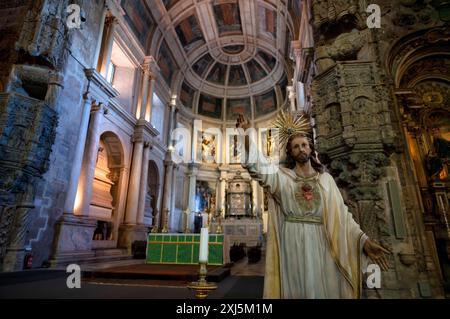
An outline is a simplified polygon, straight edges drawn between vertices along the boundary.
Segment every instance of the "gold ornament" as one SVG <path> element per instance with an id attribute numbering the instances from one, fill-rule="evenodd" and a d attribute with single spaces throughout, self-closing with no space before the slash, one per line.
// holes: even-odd
<path id="1" fill-rule="evenodd" d="M 302 134 L 307 136 L 310 129 L 310 124 L 308 119 L 303 115 L 296 115 L 291 113 L 287 113 L 282 110 L 278 115 L 277 119 L 274 121 L 273 126 L 276 129 L 275 136 L 279 141 L 281 145 L 285 146 L 290 137 L 297 134 Z"/>

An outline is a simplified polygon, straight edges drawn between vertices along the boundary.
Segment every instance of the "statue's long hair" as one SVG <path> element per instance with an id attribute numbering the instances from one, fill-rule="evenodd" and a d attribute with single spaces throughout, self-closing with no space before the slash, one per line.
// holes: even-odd
<path id="1" fill-rule="evenodd" d="M 292 149 L 291 144 L 294 138 L 299 137 L 303 137 L 307 138 L 309 144 L 310 150 L 311 148 L 310 161 L 312 166 L 314 170 L 322 174 L 325 170 L 324 166 L 319 162 L 316 150 L 314 144 L 312 140 L 309 136 L 305 134 L 299 133 L 300 134 L 295 134 L 291 136 L 288 140 L 286 144 L 286 153 L 285 166 L 290 169 L 294 169 L 296 165 L 296 161 L 295 160 L 292 156 Z"/>

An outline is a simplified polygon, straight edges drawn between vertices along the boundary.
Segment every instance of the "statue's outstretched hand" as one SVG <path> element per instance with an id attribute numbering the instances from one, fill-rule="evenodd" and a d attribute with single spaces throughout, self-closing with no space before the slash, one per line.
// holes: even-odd
<path id="1" fill-rule="evenodd" d="M 367 239 L 363 247 L 364 251 L 371 260 L 380 266 L 382 270 L 387 271 L 389 268 L 389 262 L 388 262 L 386 254 L 391 254 L 391 252 L 377 243 L 369 239 Z"/>

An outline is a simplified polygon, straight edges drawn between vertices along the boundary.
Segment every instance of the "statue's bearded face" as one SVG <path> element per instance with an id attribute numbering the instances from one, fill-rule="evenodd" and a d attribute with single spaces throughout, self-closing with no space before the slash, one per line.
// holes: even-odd
<path id="1" fill-rule="evenodd" d="M 292 139 L 291 144 L 291 155 L 295 160 L 295 161 L 300 163 L 303 164 L 308 162 L 310 158 L 312 150 L 311 150 L 308 139 L 305 137 L 300 136 Z"/>

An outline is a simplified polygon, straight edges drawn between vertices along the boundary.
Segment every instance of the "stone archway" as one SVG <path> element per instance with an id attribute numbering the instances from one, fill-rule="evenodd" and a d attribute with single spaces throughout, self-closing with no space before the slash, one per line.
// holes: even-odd
<path id="1" fill-rule="evenodd" d="M 447 289 L 450 282 L 450 216 L 449 212 L 450 180 L 449 174 L 450 124 L 450 44 L 437 39 L 445 39 L 445 29 L 434 28 L 408 35 L 395 44 L 388 59 L 389 69 L 394 80 L 397 114 L 401 123 L 409 157 L 410 169 L 414 174 L 423 210 L 421 218 L 424 224 L 426 238 L 437 272 Z"/>
<path id="2" fill-rule="evenodd" d="M 159 173 L 157 165 L 154 161 L 150 160 L 148 164 L 149 166 L 148 171 L 147 190 L 145 203 L 144 220 L 144 224 L 150 226 L 159 228 L 159 215 L 158 206 L 159 200 L 160 178 Z"/>
<path id="3" fill-rule="evenodd" d="M 123 155 L 124 153 L 122 145 L 117 135 L 111 132 L 104 132 L 100 138 L 100 146 L 98 151 L 94 178 L 93 183 L 92 199 L 91 199 L 89 215 L 93 218 L 97 219 L 97 227 L 94 232 L 93 241 L 93 248 L 115 248 L 117 245 L 118 231 L 118 227 L 120 223 L 120 217 L 118 213 L 118 205 L 120 198 L 120 179 L 123 166 Z"/>

